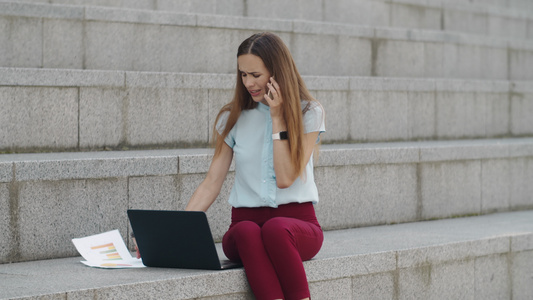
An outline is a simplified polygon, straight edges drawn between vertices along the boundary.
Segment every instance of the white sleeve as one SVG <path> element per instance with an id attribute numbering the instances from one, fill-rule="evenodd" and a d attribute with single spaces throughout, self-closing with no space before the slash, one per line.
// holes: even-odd
<path id="1" fill-rule="evenodd" d="M 317 139 L 317 144 L 319 140 L 321 133 L 325 132 L 325 112 L 323 108 L 319 102 L 315 101 L 311 101 L 309 104 L 310 106 L 308 110 L 304 113 L 303 117 L 304 133 L 319 132 L 319 136 Z M 308 103 L 304 102 L 301 104 L 305 107 Z"/>

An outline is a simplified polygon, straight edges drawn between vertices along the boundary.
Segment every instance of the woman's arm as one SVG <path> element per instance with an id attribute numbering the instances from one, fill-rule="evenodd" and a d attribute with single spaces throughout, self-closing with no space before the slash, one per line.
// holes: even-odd
<path id="1" fill-rule="evenodd" d="M 274 140 L 273 151 L 274 168 L 276 176 L 276 181 L 278 188 L 289 188 L 299 176 L 292 163 L 288 140 Z M 319 132 L 309 132 L 311 133 L 304 134 L 303 141 L 305 165 L 307 164 L 315 148 L 315 144 L 318 137 Z M 285 129 L 280 129 L 276 128 L 275 122 L 273 119 L 273 132 L 285 131 Z"/>
<path id="2" fill-rule="evenodd" d="M 233 150 L 224 142 L 220 154 L 212 160 L 210 167 L 206 176 L 191 197 L 185 210 L 190 211 L 207 211 L 219 194 L 229 169 L 233 158 Z"/>
<path id="3" fill-rule="evenodd" d="M 289 188 L 299 176 L 298 171 L 294 167 L 291 161 L 290 149 L 288 140 L 273 140 L 273 151 L 274 169 L 276 176 L 276 181 L 278 188 Z M 266 99 L 270 107 L 272 122 L 272 132 L 275 133 L 288 130 L 287 129 L 286 123 L 283 117 L 282 108 L 283 99 L 279 93 L 280 88 L 276 81 L 271 77 L 271 83 L 267 83 L 273 97 L 265 96 Z M 304 159 L 304 163 L 307 164 L 314 150 L 316 141 L 318 137 L 319 131 L 304 134 L 303 141 Z"/>

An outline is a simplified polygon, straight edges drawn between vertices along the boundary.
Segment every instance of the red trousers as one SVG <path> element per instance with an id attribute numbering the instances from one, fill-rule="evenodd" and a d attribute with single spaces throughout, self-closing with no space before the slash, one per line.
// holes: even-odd
<path id="1" fill-rule="evenodd" d="M 302 261 L 308 260 L 315 256 L 321 248 L 323 240 L 323 233 L 317 220 L 312 203 L 292 203 L 273 208 L 268 207 L 252 208 L 232 208 L 232 222 L 228 231 L 223 238 L 223 249 L 226 255 L 230 260 L 241 261 L 244 267 L 248 281 L 257 300 L 289 299 L 302 299 L 310 297 L 307 279 Z"/>

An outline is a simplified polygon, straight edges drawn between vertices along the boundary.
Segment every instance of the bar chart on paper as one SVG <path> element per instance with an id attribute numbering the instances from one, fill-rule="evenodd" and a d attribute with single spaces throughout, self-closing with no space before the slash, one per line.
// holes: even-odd
<path id="1" fill-rule="evenodd" d="M 109 243 L 107 244 L 90 247 L 92 248 L 90 249 L 95 251 L 101 255 L 101 259 L 105 261 L 116 260 L 122 260 L 121 256 L 120 255 L 117 251 L 115 246 L 114 243 Z"/>
<path id="2" fill-rule="evenodd" d="M 105 267 L 114 267 L 112 266 L 121 267 L 119 266 L 125 267 L 129 267 L 133 266 L 130 264 L 118 263 L 124 260 L 120 255 L 115 247 L 114 243 L 106 243 L 108 244 L 94 246 L 89 249 L 95 251 L 97 256 L 99 255 L 101 260 L 105 262 L 99 265 Z M 111 262 L 115 260 L 117 262 Z"/>
<path id="3" fill-rule="evenodd" d="M 104 268 L 131 268 L 142 267 L 144 266 L 140 260 L 132 257 L 117 229 L 99 234 L 82 238 L 78 238 L 72 240 L 78 251 L 86 260 L 81 262 L 89 266 Z"/>

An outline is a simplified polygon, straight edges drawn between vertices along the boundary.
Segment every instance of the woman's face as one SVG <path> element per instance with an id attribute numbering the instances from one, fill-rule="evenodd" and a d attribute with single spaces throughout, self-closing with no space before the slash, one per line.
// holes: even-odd
<path id="1" fill-rule="evenodd" d="M 238 57 L 238 68 L 241 75 L 241 79 L 245 88 L 246 88 L 255 102 L 261 102 L 266 105 L 268 105 L 264 97 L 268 92 L 267 84 L 270 80 L 271 75 L 260 57 L 252 54 L 245 54 Z"/>

